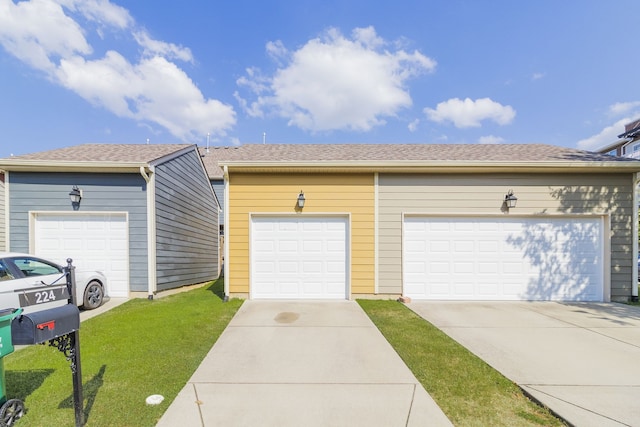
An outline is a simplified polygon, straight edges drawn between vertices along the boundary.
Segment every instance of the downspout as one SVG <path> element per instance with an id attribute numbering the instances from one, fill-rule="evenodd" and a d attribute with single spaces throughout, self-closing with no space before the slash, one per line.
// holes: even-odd
<path id="1" fill-rule="evenodd" d="M 10 251 L 10 210 L 9 187 L 9 172 L 5 170 L 5 179 L 4 192 L 5 190 L 4 199 L 4 222 L 3 226 L 5 227 L 5 237 L 4 250 L 8 252 Z"/>
<path id="2" fill-rule="evenodd" d="M 379 173 L 375 171 L 374 176 L 374 292 L 376 295 L 379 294 L 379 226 Z"/>
<path id="3" fill-rule="evenodd" d="M 224 254 L 224 263 L 223 267 L 224 271 L 224 297 L 226 301 L 229 297 L 229 284 L 230 280 L 229 271 L 229 253 L 230 239 L 229 214 L 230 210 L 229 191 L 229 179 L 228 168 L 225 164 L 223 168 L 224 186 L 224 201 L 225 205 L 224 214 L 225 233 Z"/>
<path id="4" fill-rule="evenodd" d="M 157 291 L 156 250 L 156 220 L 155 197 L 155 174 L 152 166 L 147 168 L 140 166 L 140 173 L 147 185 L 147 240 L 148 262 L 148 299 L 152 300 Z"/>
<path id="5" fill-rule="evenodd" d="M 638 301 L 638 270 L 637 266 L 638 254 L 638 203 L 638 187 L 640 180 L 640 174 L 635 173 L 633 177 L 633 192 L 632 199 L 633 207 L 632 211 L 633 215 L 632 223 L 633 245 L 633 256 L 631 301 Z"/>

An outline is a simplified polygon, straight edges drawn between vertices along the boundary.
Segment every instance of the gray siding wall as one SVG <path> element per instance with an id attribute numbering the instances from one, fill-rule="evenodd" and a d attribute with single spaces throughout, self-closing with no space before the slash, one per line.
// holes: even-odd
<path id="1" fill-rule="evenodd" d="M 224 224 L 224 211 L 226 208 L 224 196 L 225 195 L 224 188 L 224 180 L 211 180 L 211 184 L 218 200 L 219 206 L 220 204 L 221 214 L 219 218 L 219 222 L 221 225 Z"/>
<path id="2" fill-rule="evenodd" d="M 6 243 L 5 210 L 5 181 L 4 174 L 0 172 L 0 250 L 6 250 Z"/>
<path id="3" fill-rule="evenodd" d="M 632 231 L 633 209 L 633 191 L 632 176 L 628 174 L 503 174 L 481 175 L 410 175 L 380 174 L 378 183 L 379 213 L 378 237 L 379 241 L 379 273 L 378 280 L 380 293 L 398 294 L 402 292 L 402 213 L 409 213 L 465 215 L 471 214 L 501 215 L 502 200 L 510 188 L 518 198 L 517 207 L 511 211 L 517 215 L 573 214 L 609 214 L 611 222 L 611 300 L 626 300 L 631 294 L 632 269 L 637 267 L 632 254 L 634 237 Z"/>
<path id="4" fill-rule="evenodd" d="M 10 191 L 10 210 L 9 214 L 10 228 L 10 245 L 12 251 L 29 252 L 29 211 L 73 212 L 73 209 L 68 195 L 74 184 L 84 191 L 78 212 L 101 211 L 129 212 L 129 253 L 130 291 L 148 291 L 148 276 L 146 184 L 143 178 L 138 174 L 110 174 L 10 172 L 8 176 Z"/>
<path id="5" fill-rule="evenodd" d="M 157 289 L 162 290 L 213 280 L 218 277 L 218 207 L 213 194 L 211 184 L 205 172 L 197 153 L 193 150 L 156 167 L 156 227 Z"/>

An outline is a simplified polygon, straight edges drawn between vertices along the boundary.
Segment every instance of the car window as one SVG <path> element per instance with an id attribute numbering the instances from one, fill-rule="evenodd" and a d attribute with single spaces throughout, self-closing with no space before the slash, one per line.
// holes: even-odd
<path id="1" fill-rule="evenodd" d="M 32 258 L 25 257 L 23 258 L 13 258 L 12 261 L 20 271 L 21 270 L 26 277 L 56 274 L 62 274 L 62 270 L 57 266 L 45 262 L 41 260 Z"/>
<path id="2" fill-rule="evenodd" d="M 9 270 L 4 260 L 0 259 L 0 281 L 9 280 L 14 279 L 14 277 Z"/>

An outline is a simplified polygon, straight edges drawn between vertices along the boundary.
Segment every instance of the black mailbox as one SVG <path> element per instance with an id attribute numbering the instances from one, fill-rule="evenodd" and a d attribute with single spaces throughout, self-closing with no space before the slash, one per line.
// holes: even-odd
<path id="1" fill-rule="evenodd" d="M 70 333 L 79 329 L 80 322 L 79 315 L 79 310 L 74 304 L 67 304 L 65 305 L 32 313 L 24 314 L 13 319 L 11 326 L 12 341 L 14 345 L 23 345 L 38 344 Z"/>

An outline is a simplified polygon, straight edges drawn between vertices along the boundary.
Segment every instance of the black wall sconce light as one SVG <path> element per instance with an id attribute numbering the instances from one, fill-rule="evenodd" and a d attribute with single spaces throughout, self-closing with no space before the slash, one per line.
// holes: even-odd
<path id="1" fill-rule="evenodd" d="M 301 190 L 298 196 L 297 201 L 297 207 L 300 209 L 304 208 L 305 202 L 305 197 L 303 191 Z"/>
<path id="2" fill-rule="evenodd" d="M 82 198 L 83 193 L 81 189 L 79 189 L 77 185 L 74 185 L 69 195 L 73 207 L 76 211 L 79 208 L 80 202 Z"/>
<path id="3" fill-rule="evenodd" d="M 506 195 L 504 201 L 508 208 L 515 208 L 518 200 L 516 196 L 514 195 L 513 190 L 510 189 Z"/>

